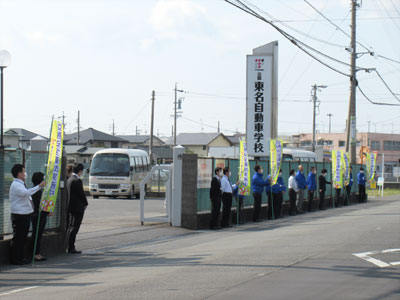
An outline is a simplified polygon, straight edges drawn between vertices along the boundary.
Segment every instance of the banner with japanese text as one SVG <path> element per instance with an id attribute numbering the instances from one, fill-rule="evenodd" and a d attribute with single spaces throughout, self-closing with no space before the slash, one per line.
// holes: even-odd
<path id="1" fill-rule="evenodd" d="M 50 137 L 50 142 L 48 152 L 48 158 L 46 174 L 46 185 L 43 190 L 41 201 L 40 210 L 48 212 L 54 212 L 55 207 L 58 194 L 59 186 L 60 179 L 62 170 L 61 169 L 63 144 L 64 132 L 63 124 L 59 121 L 53 120 L 51 132 Z"/>
<path id="2" fill-rule="evenodd" d="M 248 154 L 247 149 L 247 145 L 246 141 L 242 140 L 240 142 L 240 155 L 239 176 L 239 194 L 245 196 L 250 194 L 251 185 L 250 180 L 250 172 Z"/>
<path id="3" fill-rule="evenodd" d="M 370 181 L 374 179 L 375 173 L 376 163 L 377 157 L 377 153 L 367 153 L 366 162 L 366 167 L 368 174 L 368 180 Z"/>
<path id="4" fill-rule="evenodd" d="M 341 151 L 332 151 L 332 157 L 331 161 L 332 165 L 332 185 L 336 188 L 341 188 L 343 185 L 343 169 L 342 156 Z"/>
<path id="5" fill-rule="evenodd" d="M 341 152 L 342 156 L 343 175 L 344 186 L 345 185 L 347 186 L 350 182 L 350 165 L 349 154 L 344 152 Z"/>
<path id="6" fill-rule="evenodd" d="M 248 148 L 248 154 L 251 156 L 267 157 L 269 151 L 268 146 L 269 146 L 268 142 L 271 136 L 272 93 L 272 84 L 273 64 L 271 56 L 247 55 L 247 91 L 246 114 L 246 141 Z"/>
<path id="7" fill-rule="evenodd" d="M 281 140 L 277 140 L 271 139 L 270 142 L 270 171 L 271 169 L 270 175 L 272 179 L 272 185 L 276 184 L 279 176 L 279 174 L 281 167 L 283 151 L 283 144 Z"/>

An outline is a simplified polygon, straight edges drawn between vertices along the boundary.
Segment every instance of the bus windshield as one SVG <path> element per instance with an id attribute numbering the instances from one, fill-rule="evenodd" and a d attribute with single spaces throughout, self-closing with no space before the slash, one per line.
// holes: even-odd
<path id="1" fill-rule="evenodd" d="M 90 170 L 90 176 L 129 176 L 130 164 L 128 155 L 111 153 L 107 153 L 105 154 L 99 154 L 95 156 L 92 162 Z"/>

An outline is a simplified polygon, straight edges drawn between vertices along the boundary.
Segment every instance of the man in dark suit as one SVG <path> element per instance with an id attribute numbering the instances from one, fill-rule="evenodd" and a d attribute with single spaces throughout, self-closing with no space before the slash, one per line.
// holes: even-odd
<path id="1" fill-rule="evenodd" d="M 84 168 L 82 164 L 79 164 L 74 167 L 72 176 L 68 180 L 67 184 L 68 198 L 68 209 L 70 216 L 70 221 L 68 230 L 67 235 L 68 249 L 68 253 L 75 254 L 79 254 L 82 252 L 76 250 L 75 245 L 76 236 L 80 228 L 86 207 L 88 206 L 88 202 L 86 196 L 84 192 L 82 180 L 80 178 L 83 172 Z"/>
<path id="2" fill-rule="evenodd" d="M 218 220 L 220 212 L 222 196 L 221 185 L 220 180 L 223 174 L 222 173 L 222 168 L 218 167 L 216 167 L 214 172 L 215 176 L 212 178 L 210 191 L 211 207 L 211 212 L 210 229 L 215 230 L 220 228 L 218 225 Z"/>
<path id="3" fill-rule="evenodd" d="M 319 194 L 320 198 L 319 207 L 320 210 L 325 210 L 325 200 L 326 184 L 332 184 L 326 180 L 327 172 L 327 171 L 328 170 L 324 169 L 321 171 L 321 175 L 319 177 Z"/>

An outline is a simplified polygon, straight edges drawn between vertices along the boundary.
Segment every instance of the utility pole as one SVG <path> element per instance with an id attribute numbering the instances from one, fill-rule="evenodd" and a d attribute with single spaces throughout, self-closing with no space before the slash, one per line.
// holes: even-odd
<path id="1" fill-rule="evenodd" d="M 218 121 L 218 133 L 220 133 L 220 121 Z"/>
<path id="2" fill-rule="evenodd" d="M 350 94 L 347 124 L 346 152 L 349 152 L 350 156 L 350 164 L 356 164 L 356 88 L 357 84 L 356 73 L 356 61 L 357 57 L 356 48 L 356 12 L 358 5 L 357 0 L 351 0 L 351 11 L 352 15 L 351 20 L 351 43 L 350 47 L 351 53 L 351 63 L 350 90 Z"/>
<path id="3" fill-rule="evenodd" d="M 314 84 L 312 87 L 312 100 L 311 100 L 313 103 L 313 132 L 312 151 L 315 152 L 316 146 L 316 114 L 317 102 L 319 102 L 317 96 L 317 91 L 320 91 L 320 88 L 325 88 L 328 86 L 324 85 L 318 85 Z"/>
<path id="4" fill-rule="evenodd" d="M 155 92 L 153 89 L 152 93 L 152 97 L 151 99 L 152 101 L 151 116 L 151 120 L 150 137 L 149 152 L 150 160 L 151 165 L 153 162 L 153 138 L 154 120 L 154 108 L 155 96 Z"/>
<path id="5" fill-rule="evenodd" d="M 112 135 L 115 136 L 115 122 L 113 118 L 112 127 Z"/>
<path id="6" fill-rule="evenodd" d="M 330 113 L 326 115 L 329 117 L 329 135 L 331 132 L 331 117 L 334 115 Z"/>
<path id="7" fill-rule="evenodd" d="M 371 121 L 368 121 L 368 133 L 370 133 L 370 125 Z"/>
<path id="8" fill-rule="evenodd" d="M 177 93 L 180 92 L 184 92 L 184 90 L 178 90 L 177 87 L 177 83 L 175 83 L 175 87 L 174 90 L 175 94 L 174 107 L 174 123 L 173 130 L 174 142 L 174 146 L 176 146 L 176 142 L 177 128 L 177 116 L 178 102 Z"/>
<path id="9" fill-rule="evenodd" d="M 80 143 L 80 112 L 78 109 L 77 127 L 78 125 L 77 130 L 78 128 L 77 135 L 77 145 L 81 144 Z"/>

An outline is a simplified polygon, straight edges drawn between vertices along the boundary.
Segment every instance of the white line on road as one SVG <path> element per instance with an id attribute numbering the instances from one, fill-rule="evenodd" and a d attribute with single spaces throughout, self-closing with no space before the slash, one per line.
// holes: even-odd
<path id="1" fill-rule="evenodd" d="M 36 288 L 38 288 L 38 286 L 33 286 L 29 287 L 18 289 L 13 290 L 3 293 L 0 294 L 0 297 L 3 296 L 9 295 L 20 292 L 33 289 Z"/>
<path id="2" fill-rule="evenodd" d="M 387 267 L 398 265 L 400 265 L 400 262 L 397 262 L 387 263 L 381 260 L 371 257 L 371 255 L 381 254 L 388 253 L 400 252 L 400 249 L 385 249 L 387 250 L 373 251 L 361 253 L 353 253 L 353 255 L 358 257 L 371 263 L 377 265 L 377 266 L 382 268 Z"/>

